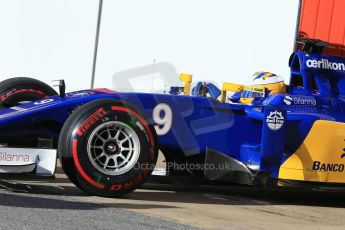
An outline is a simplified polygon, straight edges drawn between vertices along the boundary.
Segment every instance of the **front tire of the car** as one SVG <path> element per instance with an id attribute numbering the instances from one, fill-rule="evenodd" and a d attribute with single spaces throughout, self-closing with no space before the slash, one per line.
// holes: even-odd
<path id="1" fill-rule="evenodd" d="M 156 135 L 153 126 L 148 123 L 144 115 L 140 113 L 137 109 L 127 103 L 117 100 L 105 99 L 101 99 L 86 104 L 73 113 L 65 123 L 59 138 L 58 151 L 61 163 L 64 170 L 70 180 L 83 190 L 94 195 L 109 197 L 118 197 L 131 192 L 140 186 L 152 172 L 156 164 L 158 153 L 156 142 Z"/>
<path id="2" fill-rule="evenodd" d="M 15 106 L 21 103 L 26 102 L 34 101 L 52 96 L 57 95 L 57 92 L 51 87 L 43 82 L 36 79 L 25 77 L 17 77 L 13 78 L 10 78 L 6 80 L 0 82 L 0 109 Z"/>

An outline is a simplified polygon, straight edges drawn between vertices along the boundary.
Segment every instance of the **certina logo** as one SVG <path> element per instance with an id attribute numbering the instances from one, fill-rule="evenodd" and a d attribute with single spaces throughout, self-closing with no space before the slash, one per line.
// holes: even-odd
<path id="1" fill-rule="evenodd" d="M 270 112 L 266 119 L 266 122 L 268 126 L 271 130 L 276 131 L 280 129 L 283 126 L 284 122 L 284 116 L 281 114 L 283 113 L 276 110 Z"/>
<path id="2" fill-rule="evenodd" d="M 30 160 L 30 156 L 26 154 L 10 154 L 6 152 L 0 152 L 0 163 L 1 161 L 6 162 L 29 162 Z"/>
<path id="3" fill-rule="evenodd" d="M 316 100 L 312 98 L 306 97 L 295 97 L 285 96 L 284 101 L 285 104 L 288 105 L 293 105 L 291 104 L 298 105 L 309 105 L 316 106 L 317 104 Z"/>
<path id="4" fill-rule="evenodd" d="M 66 94 L 66 96 L 71 97 L 82 97 L 95 94 L 94 92 L 90 91 L 81 91 L 79 92 L 74 92 Z"/>
<path id="5" fill-rule="evenodd" d="M 316 60 L 310 59 L 306 61 L 306 66 L 310 68 L 315 68 L 327 70 L 344 71 L 345 71 L 345 63 L 338 62 L 332 62 L 327 59 Z"/>

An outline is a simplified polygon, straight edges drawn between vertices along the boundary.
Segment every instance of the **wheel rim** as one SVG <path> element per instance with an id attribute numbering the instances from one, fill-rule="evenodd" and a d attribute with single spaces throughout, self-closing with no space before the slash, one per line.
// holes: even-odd
<path id="1" fill-rule="evenodd" d="M 98 126 L 90 135 L 87 148 L 88 156 L 90 161 L 95 168 L 101 172 L 108 175 L 121 175 L 133 168 L 139 157 L 140 153 L 140 142 L 137 134 L 132 128 L 123 122 L 115 121 L 109 121 Z"/>

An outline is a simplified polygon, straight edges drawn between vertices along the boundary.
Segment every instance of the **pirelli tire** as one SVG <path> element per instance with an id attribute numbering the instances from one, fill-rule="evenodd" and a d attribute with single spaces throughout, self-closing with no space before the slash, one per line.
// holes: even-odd
<path id="1" fill-rule="evenodd" d="M 86 104 L 81 107 L 71 115 L 65 123 L 60 134 L 58 146 L 58 152 L 62 167 L 69 178 L 76 186 L 89 193 L 95 195 L 107 197 L 118 197 L 131 192 L 142 185 L 152 172 L 157 161 L 158 151 L 156 143 L 156 134 L 153 126 L 149 123 L 144 115 L 134 107 L 123 101 L 110 99 L 101 99 Z"/>
<path id="2" fill-rule="evenodd" d="M 15 78 L 11 78 L 0 82 L 0 108 L 6 108 L 17 105 L 22 102 L 34 101 L 52 96 L 57 95 L 57 92 L 51 87 L 43 82 L 32 78 L 24 77 L 17 77 Z"/>

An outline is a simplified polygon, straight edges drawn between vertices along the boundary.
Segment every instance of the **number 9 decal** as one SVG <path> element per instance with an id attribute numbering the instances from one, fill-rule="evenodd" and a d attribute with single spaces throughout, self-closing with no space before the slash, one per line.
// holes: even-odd
<path id="1" fill-rule="evenodd" d="M 162 103 L 163 104 L 158 104 L 153 110 L 153 119 L 156 124 L 155 127 L 157 135 L 161 136 L 166 134 L 170 131 L 172 124 L 172 111 L 169 105 Z"/>

